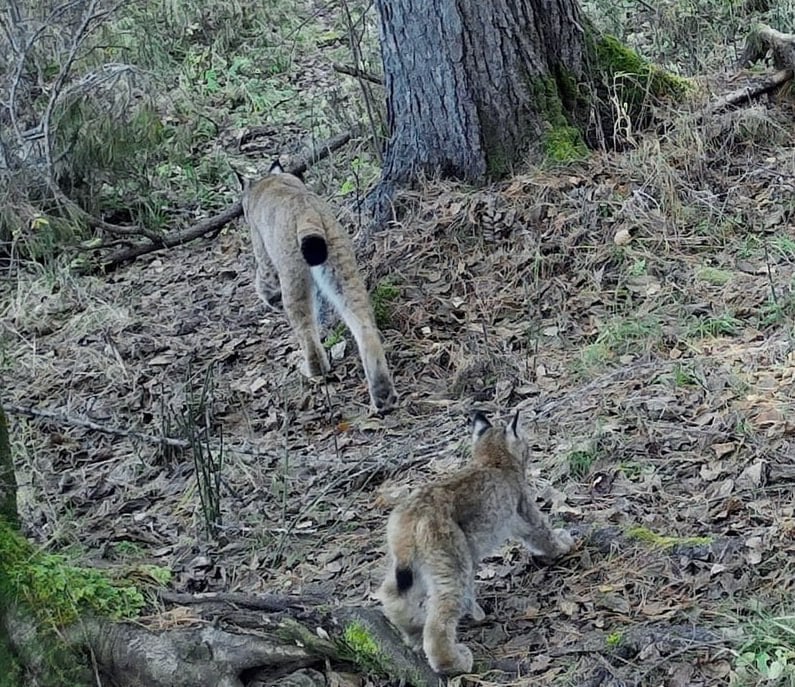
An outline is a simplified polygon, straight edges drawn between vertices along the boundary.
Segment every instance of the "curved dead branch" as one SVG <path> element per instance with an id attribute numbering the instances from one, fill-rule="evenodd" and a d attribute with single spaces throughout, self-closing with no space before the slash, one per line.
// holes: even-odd
<path id="1" fill-rule="evenodd" d="M 217 215 L 203 220 L 191 227 L 157 237 L 149 236 L 148 240 L 137 243 L 119 250 L 103 258 L 100 267 L 101 272 L 111 272 L 121 265 L 131 261 L 142 255 L 182 245 L 200 237 L 216 235 L 224 226 L 242 215 L 242 206 L 240 201 L 236 201 L 233 205 Z M 318 145 L 301 161 L 291 166 L 287 171 L 294 174 L 302 174 L 311 165 L 325 158 L 349 142 L 356 132 L 351 130 L 339 134 Z"/>

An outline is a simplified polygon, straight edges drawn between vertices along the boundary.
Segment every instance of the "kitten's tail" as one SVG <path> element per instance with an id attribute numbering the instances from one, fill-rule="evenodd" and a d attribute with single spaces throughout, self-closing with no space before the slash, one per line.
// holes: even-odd
<path id="1" fill-rule="evenodd" d="M 395 572 L 395 579 L 398 593 L 400 594 L 404 593 L 409 589 L 410 589 L 414 582 L 413 570 L 409 567 L 396 567 Z"/>
<path id="2" fill-rule="evenodd" d="M 396 587 L 398 594 L 403 594 L 413 586 L 414 582 L 414 573 L 412 563 L 414 556 L 414 549 L 413 538 L 409 530 L 407 530 L 393 542 L 393 554 L 395 562 L 394 570 Z"/>

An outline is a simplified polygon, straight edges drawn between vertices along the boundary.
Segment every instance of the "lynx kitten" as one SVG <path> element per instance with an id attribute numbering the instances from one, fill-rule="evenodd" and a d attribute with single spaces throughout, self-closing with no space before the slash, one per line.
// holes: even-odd
<path id="1" fill-rule="evenodd" d="M 321 292 L 340 314 L 356 340 L 368 384 L 372 409 L 383 413 L 393 407 L 397 399 L 367 292 L 357 266 L 350 237 L 335 217 L 329 205 L 306 187 L 299 177 L 285 172 L 277 161 L 272 166 L 268 176 L 244 188 L 242 203 L 245 217 L 249 225 L 257 267 L 255 282 L 256 290 L 266 305 L 273 305 L 280 299 L 303 353 L 303 372 L 308 376 L 323 376 L 330 368 L 326 352 L 320 341 L 317 324 L 317 291 Z"/>
<path id="2" fill-rule="evenodd" d="M 482 413 L 473 416 L 473 453 L 470 465 L 438 483 L 417 489 L 391 513 L 387 526 L 388 568 L 386 577 L 377 594 L 390 621 L 400 629 L 407 643 L 416 649 L 422 646 L 432 668 L 438 673 L 453 674 L 471 671 L 473 663 L 472 651 L 455 640 L 458 620 L 466 614 L 479 621 L 486 616 L 475 600 L 474 575 L 476 564 L 510 538 L 521 539 L 532 554 L 551 558 L 567 553 L 573 547 L 573 539 L 565 529 L 552 529 L 537 507 L 525 478 L 525 463 L 529 450 L 517 427 L 519 416 L 518 411 L 507 427 L 494 427 Z"/>

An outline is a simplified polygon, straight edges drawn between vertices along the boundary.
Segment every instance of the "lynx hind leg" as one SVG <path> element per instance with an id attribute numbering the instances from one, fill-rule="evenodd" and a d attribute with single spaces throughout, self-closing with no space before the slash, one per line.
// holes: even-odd
<path id="1" fill-rule="evenodd" d="M 277 276 L 272 268 L 270 270 L 259 263 L 256 268 L 255 279 L 255 289 L 258 295 L 264 304 L 271 309 L 275 310 L 280 309 L 282 298 Z"/>
<path id="2" fill-rule="evenodd" d="M 473 664 L 473 656 L 468 647 L 457 642 L 457 628 L 460 618 L 469 612 L 474 617 L 478 610 L 483 613 L 474 598 L 474 568 L 467 540 L 462 531 L 455 526 L 442 538 L 450 548 L 443 552 L 438 551 L 427 561 L 429 592 L 427 614 L 423 634 L 423 648 L 434 672 L 451 675 L 471 672 Z"/>
<path id="3" fill-rule="evenodd" d="M 377 598 L 381 601 L 384 614 L 387 618 L 401 633 L 405 642 L 417 652 L 422 648 L 425 613 L 424 604 L 426 592 L 415 576 L 415 584 L 401 595 L 397 589 L 394 569 L 391 565 L 387 576 L 376 594 Z"/>
<path id="4" fill-rule="evenodd" d="M 464 599 L 464 590 L 448 588 L 441 592 L 432 592 L 428 604 L 427 616 L 423 632 L 423 648 L 433 670 L 438 673 L 451 675 L 470 672 L 474 663 L 472 653 L 466 646 L 457 642 L 457 628 L 460 617 L 468 610 L 468 605 Z"/>
<path id="5" fill-rule="evenodd" d="M 518 516 L 519 522 L 517 528 L 516 536 L 520 537 L 533 555 L 551 558 L 556 558 L 569 552 L 574 546 L 574 539 L 568 531 L 562 528 L 554 529 L 550 526 L 546 518 L 537 507 L 530 496 L 526 495 L 520 504 Z"/>
<path id="6" fill-rule="evenodd" d="M 477 602 L 474 595 L 474 590 L 470 590 L 469 594 L 466 600 L 467 602 L 467 613 L 474 621 L 479 622 L 483 621 L 486 616 L 485 612 Z"/>
<path id="7" fill-rule="evenodd" d="M 367 380 L 372 409 L 379 414 L 391 410 L 397 400 L 391 375 L 387 364 L 383 347 L 366 290 L 353 257 L 350 255 L 347 280 L 341 280 L 338 276 L 340 266 L 327 264 L 312 268 L 316 280 L 323 294 L 334 306 L 351 332 L 356 342 Z"/>
<path id="8" fill-rule="evenodd" d="M 302 351 L 304 360 L 301 371 L 305 376 L 312 377 L 323 376 L 331 369 L 326 352 L 320 340 L 315 313 L 314 285 L 308 272 L 304 271 L 298 274 L 294 273 L 287 275 L 281 279 L 281 289 L 284 309 Z"/>

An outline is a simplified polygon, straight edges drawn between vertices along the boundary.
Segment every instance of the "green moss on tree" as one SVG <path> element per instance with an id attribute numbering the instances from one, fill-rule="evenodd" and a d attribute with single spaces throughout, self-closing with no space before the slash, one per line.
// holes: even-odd
<path id="1" fill-rule="evenodd" d="M 630 115 L 637 114 L 636 109 L 647 102 L 650 96 L 657 100 L 668 98 L 679 99 L 692 87 L 688 80 L 671 74 L 640 57 L 636 52 L 624 45 L 612 35 L 600 35 L 593 43 L 593 50 L 597 70 L 608 85 L 614 85 L 619 88 L 622 100 L 630 109 Z"/>
<path id="2" fill-rule="evenodd" d="M 72 565 L 62 556 L 42 552 L 33 547 L 5 518 L 0 517 L 0 612 L 9 613 L 12 608 L 15 617 L 26 619 L 32 629 L 12 651 L 10 643 L 0 646 L 0 662 L 5 652 L 15 657 L 14 665 L 37 665 L 37 683 L 44 687 L 75 687 L 92 683 L 83 661 L 54 634 L 56 629 L 67 626 L 85 614 L 99 615 L 116 619 L 136 616 L 144 605 L 144 599 L 140 591 L 133 586 L 116 584 L 99 571 Z"/>
<path id="3" fill-rule="evenodd" d="M 0 405 L 0 518 L 5 518 L 6 521 L 14 526 L 18 526 L 18 520 L 16 494 L 16 484 L 13 461 L 11 453 L 9 437 L 7 427 L 7 420 L 4 410 Z"/>
<path id="4" fill-rule="evenodd" d="M 583 140 L 581 133 L 575 126 L 561 126 L 550 129 L 544 136 L 544 149 L 548 157 L 554 161 L 561 162 L 576 160 L 585 158 L 588 154 L 588 149 Z"/>
<path id="5" fill-rule="evenodd" d="M 534 106 L 540 114 L 542 120 L 546 122 L 547 128 L 542 135 L 542 145 L 547 157 L 556 162 L 560 162 L 581 159 L 587 156 L 588 150 L 580 131 L 568 117 L 566 113 L 577 98 L 576 82 L 571 75 L 560 73 L 557 78 L 551 76 L 532 79 L 530 83 L 530 90 Z"/>

